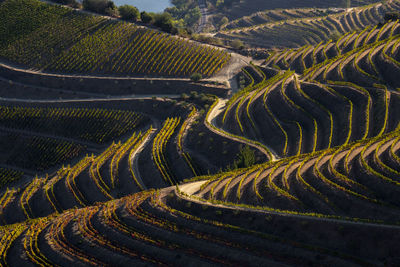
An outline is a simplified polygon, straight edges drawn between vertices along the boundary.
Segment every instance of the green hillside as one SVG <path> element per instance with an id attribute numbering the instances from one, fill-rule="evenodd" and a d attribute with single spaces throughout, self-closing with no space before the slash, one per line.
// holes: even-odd
<path id="1" fill-rule="evenodd" d="M 222 68 L 230 60 L 230 55 L 223 50 L 206 46 L 150 29 L 124 22 L 98 16 L 89 15 L 67 8 L 47 4 L 34 0 L 5 0 L 0 7 L 0 33 L 2 37 L 0 43 L 0 57 L 10 62 L 34 68 L 38 70 L 63 73 L 118 75 L 152 75 L 188 77 L 193 73 L 200 73 L 204 76 L 211 76 Z"/>
<path id="2" fill-rule="evenodd" d="M 218 3 L 220 13 L 239 19 L 225 23 L 220 31 L 192 36 L 198 39 L 218 42 L 222 46 L 232 46 L 232 51 L 187 40 L 138 25 L 32 0 L 5 0 L 0 5 L 0 39 L 0 96 L 0 266 L 347 266 L 400 266 L 397 243 L 400 239 L 400 78 L 400 0 L 374 1 L 365 0 L 337 2 L 331 1 L 199 1 L 202 29 L 207 29 L 208 18 L 219 15 L 211 9 Z M 207 78 L 199 81 L 178 78 L 187 77 L 196 72 Z M 243 18 L 239 9 L 247 4 L 242 13 L 257 11 Z M 277 9 L 263 10 L 268 4 Z M 320 11 L 312 6 L 328 7 Z M 151 94 L 154 86 L 160 94 Z M 223 7 L 232 2 L 232 8 Z"/>

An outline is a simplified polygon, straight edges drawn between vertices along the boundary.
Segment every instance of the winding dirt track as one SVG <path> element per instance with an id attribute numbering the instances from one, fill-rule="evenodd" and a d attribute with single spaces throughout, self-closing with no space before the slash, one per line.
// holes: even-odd
<path id="1" fill-rule="evenodd" d="M 203 181 L 194 182 L 192 183 L 188 183 L 183 185 L 179 185 L 179 189 L 186 194 L 191 196 L 192 195 L 197 192 L 200 191 L 201 186 L 205 183 L 207 182 L 207 180 L 203 180 Z"/>
<path id="2" fill-rule="evenodd" d="M 36 100 L 28 99 L 6 98 L 0 97 L 1 102 L 2 101 L 17 102 L 24 103 L 70 103 L 87 102 L 110 101 L 117 101 L 136 100 L 134 99 L 141 100 L 152 99 L 153 97 L 160 98 L 167 98 L 174 99 L 182 97 L 179 95 L 172 94 L 170 95 L 166 94 L 164 95 L 138 95 L 118 96 L 114 96 L 110 97 L 106 96 L 93 98 L 89 98 L 67 99 L 48 99 L 42 100 L 44 99 Z"/>
<path id="3" fill-rule="evenodd" d="M 395 230 L 399 230 L 400 226 L 396 225 L 391 225 L 372 223 L 367 222 L 353 221 L 341 219 L 337 219 L 320 217 L 306 215 L 285 213 L 286 212 L 269 211 L 260 209 L 243 207 L 228 204 L 215 204 L 208 201 L 202 201 L 192 197 L 195 193 L 200 191 L 200 187 L 208 180 L 204 181 L 200 181 L 189 183 L 182 185 L 177 185 L 181 193 L 177 192 L 175 187 L 173 188 L 176 192 L 176 194 L 182 198 L 202 205 L 206 205 L 220 208 L 240 210 L 254 212 L 269 214 L 277 215 L 282 216 L 313 220 L 329 222 L 344 224 L 349 224 L 356 225 L 373 227 L 391 229 Z M 171 188 L 173 187 L 164 190 L 173 189 Z"/>
<path id="4" fill-rule="evenodd" d="M 143 150 L 148 143 L 150 142 L 157 131 L 157 128 L 161 128 L 156 126 L 156 128 L 153 128 L 153 129 L 150 135 L 148 135 L 146 139 L 145 139 L 131 156 L 129 159 L 132 164 L 131 165 L 133 166 L 133 170 L 132 170 L 138 182 L 142 187 L 142 188 L 147 189 L 147 188 L 140 174 L 139 167 L 138 163 L 139 155 Z"/>
<path id="5" fill-rule="evenodd" d="M 196 32 L 198 33 L 202 32 L 205 27 L 206 27 L 208 19 L 208 12 L 207 5 L 205 0 L 198 0 L 198 5 L 200 9 L 201 15 L 198 28 L 197 28 Z"/>
<path id="6" fill-rule="evenodd" d="M 236 142 L 242 143 L 254 148 L 255 148 L 265 155 L 270 161 L 275 161 L 279 158 L 275 152 L 271 149 L 267 148 L 268 150 L 258 145 L 246 140 L 245 138 L 236 137 L 227 133 L 216 125 L 216 117 L 223 111 L 226 104 L 228 100 L 226 99 L 222 100 L 218 98 L 218 102 L 214 107 L 214 108 L 209 114 L 206 118 L 204 122 L 206 127 L 211 131 L 219 135 L 223 136 Z"/>
<path id="7" fill-rule="evenodd" d="M 125 77 L 123 76 L 102 75 L 86 74 L 64 74 L 60 73 L 42 72 L 37 70 L 31 69 L 22 68 L 16 65 L 13 65 L 6 63 L 0 61 L 0 67 L 2 68 L 9 69 L 13 71 L 18 72 L 33 74 L 50 77 L 67 78 L 84 78 L 101 79 L 101 78 L 105 79 L 109 79 L 111 78 L 117 80 L 146 80 L 177 81 L 190 81 L 190 78 L 162 77 L 143 77 L 143 75 Z"/>

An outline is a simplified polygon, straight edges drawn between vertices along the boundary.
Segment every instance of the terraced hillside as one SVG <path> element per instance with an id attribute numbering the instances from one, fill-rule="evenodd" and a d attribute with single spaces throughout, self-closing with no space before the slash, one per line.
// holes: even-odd
<path id="1" fill-rule="evenodd" d="M 296 48 L 307 45 L 315 45 L 330 40 L 336 40 L 340 35 L 356 31 L 361 32 L 368 26 L 373 26 L 383 21 L 384 13 L 399 11 L 400 6 L 400 2 L 396 0 L 375 3 L 374 4 L 346 9 L 341 10 L 332 14 L 314 11 L 315 15 L 313 17 L 311 11 L 299 14 L 296 9 L 288 11 L 286 17 L 282 17 L 281 11 L 269 11 L 269 13 L 274 15 L 275 20 L 257 20 L 258 22 L 247 26 L 242 21 L 247 19 L 243 19 L 237 22 L 237 27 L 233 26 L 218 32 L 216 36 L 225 39 L 231 40 L 238 39 L 252 47 L 272 48 L 273 47 L 283 47 Z M 250 20 L 254 19 L 259 15 L 255 14 L 250 17 Z"/>
<path id="2" fill-rule="evenodd" d="M 230 21 L 226 24 L 221 27 L 222 29 L 227 30 L 231 30 L 239 28 L 252 27 L 257 25 L 282 21 L 304 18 L 309 18 L 328 15 L 343 12 L 343 9 L 336 8 L 326 9 L 302 8 L 298 8 L 296 9 L 270 9 L 252 14 L 248 16 L 246 16 Z"/>
<path id="3" fill-rule="evenodd" d="M 116 263 L 125 266 L 133 264 L 156 265 L 183 264 L 262 265 L 279 264 L 298 265 L 307 265 L 318 259 L 319 264 L 334 265 L 344 265 L 371 264 L 370 259 L 363 259 L 348 255 L 353 251 L 359 249 L 364 255 L 370 244 L 363 243 L 357 248 L 347 248 L 348 254 L 321 247 L 318 235 L 324 232 L 333 235 L 338 234 L 346 240 L 350 240 L 352 230 L 357 229 L 369 237 L 379 233 L 371 224 L 360 225 L 328 219 L 324 222 L 301 218 L 302 226 L 293 227 L 292 220 L 286 217 L 253 213 L 245 210 L 220 208 L 189 200 L 172 188 L 158 192 L 147 192 L 86 208 L 66 212 L 58 216 L 37 220 L 30 224 L 18 224 L 3 231 L 2 251 L 8 256 L 10 264 L 58 264 L 107 265 Z M 296 228 L 286 233 L 284 238 L 271 233 L 276 228 Z M 392 229 L 379 231 L 381 240 L 390 242 Z M 307 245 L 299 240 L 312 240 L 313 245 Z M 25 258 L 12 257 L 21 253 L 27 254 Z M 323 224 L 326 230 L 319 230 Z M 200 217 L 198 210 L 202 210 Z"/>
<path id="4" fill-rule="evenodd" d="M 399 100 L 399 93 L 395 88 L 400 87 L 395 76 L 399 69 L 397 47 L 399 42 L 398 29 L 398 22 L 391 22 L 384 25 L 380 29 L 374 28 L 352 37 L 344 36 L 336 43 L 328 42 L 312 47 L 307 46 L 297 51 L 284 51 L 270 57 L 266 62 L 267 66 L 282 68 L 286 67 L 298 71 L 287 71 L 268 79 L 264 69 L 254 66 L 251 73 L 244 69 L 245 73 L 254 82 L 232 98 L 227 104 L 225 110 L 219 117 L 222 126 L 229 132 L 260 141 L 280 156 L 298 155 L 346 144 L 353 141 L 375 136 L 395 130 L 399 121 L 397 104 Z"/>
<path id="5" fill-rule="evenodd" d="M 139 129 L 147 124 L 148 120 L 146 116 L 127 110 L 112 110 L 93 108 L 72 107 L 68 108 L 56 107 L 44 107 L 16 104 L 2 103 L 0 117 L 0 164 L 4 178 L 1 185 L 6 185 L 13 181 L 19 180 L 24 174 L 28 175 L 42 174 L 58 168 L 64 163 L 82 157 L 86 153 L 95 152 L 114 140 L 120 138 L 135 129 Z"/>
<path id="6" fill-rule="evenodd" d="M 317 214 L 330 215 L 343 218 L 347 217 L 360 218 L 373 222 L 387 221 L 392 222 L 397 222 L 399 217 L 397 192 L 399 184 L 398 177 L 399 161 L 398 163 L 399 127 L 395 131 L 373 138 L 353 142 L 349 144 L 313 153 L 306 153 L 299 156 L 290 157 L 271 163 L 256 166 L 243 170 L 236 171 L 213 177 L 205 182 L 194 195 L 201 199 L 206 199 L 220 204 L 220 201 L 255 206 L 263 210 L 292 212 L 296 214 Z"/>
<path id="7" fill-rule="evenodd" d="M 148 191 L 86 208 L 69 210 L 61 214 L 38 219 L 28 223 L 16 224 L 2 229 L 2 259 L 9 264 L 60 264 L 105 265 L 118 263 L 119 265 L 144 264 L 180 264 L 267 265 L 272 264 L 309 265 L 316 261 L 324 265 L 366 265 L 383 263 L 392 264 L 396 262 L 396 243 L 399 226 L 382 224 L 397 221 L 396 186 L 395 170 L 399 168 L 399 130 L 386 136 L 361 142 L 336 150 L 279 161 L 269 165 L 258 166 L 214 177 L 208 182 L 202 181 L 156 191 Z M 346 174 L 347 165 L 356 177 Z M 376 239 L 386 249 L 377 249 Z M 361 235 L 363 243 L 355 242 Z M 291 189 L 285 189 L 285 180 Z M 237 202 L 253 205 L 238 205 Z M 262 206 L 254 207 L 254 202 Z"/>
<path id="8" fill-rule="evenodd" d="M 371 46 L 377 46 L 383 43 L 389 46 L 386 40 L 397 40 L 399 33 L 399 27 L 398 20 L 381 25 L 370 26 L 358 33 L 356 32 L 347 33 L 341 36 L 337 41 L 329 40 L 325 42 L 321 42 L 316 45 L 306 45 L 297 49 L 284 49 L 286 50 L 272 52 L 270 57 L 266 60 L 265 65 L 270 67 L 286 69 L 289 68 L 296 71 L 298 73 L 302 73 L 309 69 L 325 63 L 335 58 L 346 57 L 352 54 L 357 54 L 357 66 L 360 61 L 365 61 L 366 59 L 361 57 L 366 50 L 371 51 Z M 371 54 L 367 53 L 368 63 L 372 62 Z M 395 52 L 395 47 L 391 51 Z"/>
<path id="9" fill-rule="evenodd" d="M 10 132 L 23 133 L 28 134 L 36 138 L 43 136 L 51 136 L 56 140 L 68 140 L 78 145 L 83 144 L 90 149 L 91 154 L 77 156 L 73 164 L 64 165 L 53 173 L 43 174 L 28 182 L 16 184 L 17 191 L 9 187 L 4 195 L 7 202 L 3 203 L 1 212 L 6 218 L 2 222 L 21 221 L 24 217 L 33 218 L 46 215 L 76 206 L 85 206 L 96 201 L 114 198 L 110 195 L 120 194 L 122 190 L 138 191 L 145 188 L 142 181 L 137 179 L 132 170 L 134 154 L 149 138 L 156 131 L 149 126 L 149 117 L 129 110 L 120 110 L 89 108 L 82 108 L 78 102 L 67 108 L 52 103 L 53 107 L 27 106 L 10 105 L 1 107 L 3 111 L 0 121 L 1 128 Z M 26 145 L 22 148 L 17 146 L 11 139 L 3 139 L 10 147 L 14 147 L 15 155 L 8 156 L 10 162 L 17 163 L 26 157 L 24 154 L 37 152 L 43 156 L 55 156 L 61 153 L 58 147 L 49 146 L 57 151 L 42 151 Z M 44 159 L 40 157 L 30 159 L 48 164 L 52 163 L 51 158 Z M 18 152 L 23 153 L 21 157 L 15 158 Z M 117 143 L 111 140 L 122 140 Z M 95 101 L 92 105 L 96 105 Z"/>
<path id="10" fill-rule="evenodd" d="M 60 212 L 76 207 L 84 207 L 124 196 L 151 188 L 162 188 L 176 184 L 184 179 L 205 173 L 207 170 L 220 168 L 229 163 L 241 147 L 225 137 L 218 137 L 218 142 L 224 142 L 232 156 L 226 156 L 224 161 L 213 163 L 197 159 L 206 157 L 214 151 L 211 147 L 198 152 L 185 140 L 190 126 L 201 115 L 194 106 L 181 102 L 143 97 L 138 99 L 118 100 L 109 102 L 105 100 L 77 100 L 54 103 L 45 101 L 37 104 L 18 105 L 10 103 L 1 107 L 3 111 L 0 120 L 0 129 L 8 133 L 7 138 L 1 137 L 1 156 L 7 160 L 2 171 L 2 194 L 4 200 L 0 214 L 3 218 L 2 223 L 7 224 L 50 215 L 55 212 Z M 31 136 L 35 143 L 29 143 L 10 138 L 19 134 Z M 211 140 L 212 132 L 202 130 Z M 71 144 L 68 150 L 63 143 Z M 120 106 L 119 111 L 110 107 Z M 44 139 L 41 144 L 36 141 Z"/>
<path id="11" fill-rule="evenodd" d="M 243 68 L 236 61 L 229 68 L 237 82 L 231 80 L 233 92 L 229 99 L 195 92 L 179 95 L 166 91 L 165 95 L 91 95 L 76 89 L 69 99 L 61 99 L 51 93 L 41 101 L 3 98 L 0 107 L 0 246 L 0 264 L 6 266 L 132 266 L 175 265 L 271 266 L 399 266 L 398 243 L 400 235 L 400 95 L 397 77 L 400 73 L 400 30 L 398 20 L 379 25 L 377 21 L 357 32 L 344 31 L 335 41 L 327 39 L 298 48 L 275 49 L 271 55 L 261 61 L 252 61 Z M 373 5 L 350 11 L 358 13 L 398 6 L 395 1 L 387 1 L 381 5 Z M 23 167 L 39 163 L 43 171 L 28 173 Z M 71 145 L 68 153 L 55 144 Z M 121 22 L 107 21 L 107 27 Z M 35 17 L 26 27 L 34 27 Z M 182 51 L 183 58 L 194 55 Z M 30 148 L 24 149 L 23 143 L 33 144 Z M 37 4 L 45 8 L 56 8 L 48 5 Z"/>
<path id="12" fill-rule="evenodd" d="M 0 43 L 0 59 L 48 72 L 111 75 L 143 75 L 188 77 L 193 73 L 200 73 L 204 76 L 211 76 L 222 68 L 230 60 L 230 55 L 223 50 L 210 47 L 129 23 L 81 13 L 72 9 L 51 5 L 34 0 L 6 0 L 1 3 L 0 10 L 1 24 L 0 33 L 2 37 Z"/>
<path id="13" fill-rule="evenodd" d="M 355 7 L 360 6 L 367 5 L 379 2 L 375 0 L 354 0 L 349 2 L 345 1 L 335 1 L 331 0 L 323 1 L 316 1 L 306 0 L 302 1 L 292 0 L 272 0 L 267 2 L 260 0 L 244 0 L 240 1 L 234 0 L 232 1 L 227 1 L 225 5 L 221 5 L 225 8 L 219 8 L 219 12 L 223 13 L 226 16 L 232 21 L 251 16 L 256 13 L 262 13 L 266 11 L 273 10 L 288 10 L 292 9 L 315 8 L 321 9 L 326 8 L 338 8 Z M 215 3 L 216 1 L 210 1 Z"/>

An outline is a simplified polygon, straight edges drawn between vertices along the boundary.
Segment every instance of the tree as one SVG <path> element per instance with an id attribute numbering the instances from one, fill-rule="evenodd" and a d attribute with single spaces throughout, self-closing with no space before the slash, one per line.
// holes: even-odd
<path id="1" fill-rule="evenodd" d="M 247 145 L 243 147 L 241 147 L 236 160 L 234 161 L 233 165 L 234 169 L 239 168 L 246 168 L 251 166 L 255 164 L 256 161 L 255 152 Z"/>
<path id="2" fill-rule="evenodd" d="M 104 14 L 105 14 L 112 17 L 117 17 L 119 16 L 119 12 L 117 7 L 113 6 L 115 7 L 112 7 L 106 8 Z"/>
<path id="3" fill-rule="evenodd" d="M 186 6 L 184 5 L 186 5 L 188 1 L 186 0 L 171 0 L 171 2 L 175 7 L 182 8 Z"/>
<path id="4" fill-rule="evenodd" d="M 150 14 L 144 11 L 140 13 L 140 17 L 142 22 L 148 24 L 152 22 L 153 20 L 153 16 Z"/>
<path id="5" fill-rule="evenodd" d="M 339 32 L 336 30 L 332 32 L 330 36 L 330 39 L 332 39 L 332 41 L 336 42 L 340 37 L 341 36 Z"/>
<path id="6" fill-rule="evenodd" d="M 113 1 L 109 0 L 83 0 L 82 4 L 84 9 L 90 11 L 102 14 L 111 15 L 115 15 L 117 10 L 117 9 Z"/>
<path id="7" fill-rule="evenodd" d="M 54 2 L 59 3 L 61 4 L 70 6 L 74 8 L 79 8 L 80 4 L 75 0 L 53 0 Z"/>
<path id="8" fill-rule="evenodd" d="M 252 166 L 256 163 L 256 158 L 254 150 L 253 150 L 247 145 L 243 147 L 241 144 L 240 149 L 240 150 L 236 157 L 236 158 L 232 164 L 233 165 L 228 165 L 226 168 L 227 171 L 234 170 L 240 168 L 246 168 Z"/>
<path id="9" fill-rule="evenodd" d="M 136 7 L 129 5 L 123 5 L 118 8 L 119 12 L 119 13 L 122 19 L 132 21 L 138 21 L 136 20 L 140 17 L 140 13 L 139 11 Z"/>
<path id="10" fill-rule="evenodd" d="M 176 33 L 177 31 L 173 24 L 172 17 L 168 12 L 164 12 L 164 13 L 154 15 L 154 25 L 160 28 L 164 31 L 170 33 Z"/>
<path id="11" fill-rule="evenodd" d="M 197 82 L 201 80 L 202 79 L 202 75 L 199 73 L 193 73 L 190 78 L 192 81 Z"/>
<path id="12" fill-rule="evenodd" d="M 188 10 L 184 17 L 184 20 L 188 26 L 191 26 L 198 22 L 201 17 L 201 12 L 199 8 L 200 7 L 195 7 L 195 8 Z"/>
<path id="13" fill-rule="evenodd" d="M 240 50 L 244 48 L 244 44 L 241 40 L 237 39 L 233 40 L 231 44 L 234 49 L 236 49 Z"/>

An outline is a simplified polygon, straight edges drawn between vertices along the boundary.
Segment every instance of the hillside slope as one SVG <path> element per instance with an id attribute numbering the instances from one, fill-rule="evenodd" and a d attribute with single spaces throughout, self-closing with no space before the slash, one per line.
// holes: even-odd
<path id="1" fill-rule="evenodd" d="M 308 7 L 317 8 L 342 7 L 346 7 L 346 3 L 338 1 L 332 0 L 321 1 L 305 0 L 300 1 L 296 0 L 273 0 L 269 1 L 257 0 L 244 0 L 240 1 L 233 1 L 233 6 L 223 13 L 231 20 L 250 15 L 250 14 L 264 10 L 284 9 L 301 8 L 310 8 Z M 350 2 L 352 7 L 366 5 L 379 2 L 380 1 L 374 0 L 354 0 Z"/>
<path id="2" fill-rule="evenodd" d="M 383 21 L 384 15 L 389 12 L 398 12 L 400 8 L 399 0 L 389 0 L 391 1 L 379 2 L 369 5 L 356 7 L 349 9 L 342 9 L 331 11 L 322 11 L 318 12 L 314 10 L 288 10 L 285 12 L 272 10 L 265 14 L 255 14 L 247 18 L 235 22 L 237 24 L 228 24 L 227 27 L 216 33 L 216 36 L 223 39 L 232 40 L 238 39 L 242 41 L 250 47 L 273 48 L 280 48 L 284 47 L 295 48 L 306 45 L 313 45 L 330 40 L 336 40 L 340 35 L 356 31 L 360 32 L 367 26 L 373 26 Z M 248 25 L 242 21 L 256 20 Z M 269 19 L 268 15 L 272 17 L 274 19 Z"/>
<path id="3" fill-rule="evenodd" d="M 48 72 L 114 75 L 140 75 L 189 77 L 193 73 L 200 73 L 206 76 L 211 76 L 222 68 L 230 60 L 230 55 L 224 51 L 163 33 L 156 30 L 99 16 L 88 15 L 72 9 L 48 4 L 34 0 L 6 0 L 0 4 L 0 33 L 2 37 L 0 43 L 0 58 L 10 62 Z"/>
<path id="4" fill-rule="evenodd" d="M 33 160 L 19 145 L 12 150 L 15 136 L 31 134 L 32 139 L 51 138 L 90 149 L 90 153 L 76 155 L 70 164 L 55 163 L 53 169 L 33 175 L 11 166 L 0 166 L 0 264 L 6 266 L 149 266 L 157 265 L 194 266 L 399 266 L 398 243 L 400 235 L 400 97 L 398 77 L 400 73 L 400 25 L 397 20 L 381 24 L 371 19 L 370 24 L 357 25 L 361 31 L 349 33 L 351 27 L 344 29 L 335 41 L 327 38 L 295 48 L 275 49 L 269 57 L 245 66 L 231 83 L 235 86 L 230 100 L 193 92 L 181 95 L 136 95 L 79 99 L 83 93 L 77 89 L 75 99 L 22 100 L 18 99 L 3 99 L 0 106 L 0 135 L 5 149 L 0 150 L 0 164 L 10 150 L 12 163 L 20 163 L 22 167 L 34 162 L 47 163 L 55 161 L 57 155 L 69 154 L 68 149 L 43 142 L 35 142 L 30 151 L 49 151 Z M 79 61 L 92 51 L 83 49 L 86 44 L 110 45 L 102 33 L 112 29 L 113 35 L 134 25 L 88 17 L 87 23 L 96 23 L 98 40 L 90 32 L 68 49 L 59 51 L 66 63 L 84 70 L 91 61 Z M 21 37 L 10 31 L 10 42 L 5 47 L 30 47 L 22 39 L 41 28 L 44 20 L 54 21 L 71 16 L 71 11 L 35 2 L 39 9 L 47 9 L 45 19 L 33 17 L 21 29 Z M 342 18 L 343 25 L 365 12 L 385 11 L 398 8 L 397 0 L 350 10 Z M 183 47 L 176 61 L 185 64 L 201 54 L 191 53 Z M 134 32 L 147 31 L 134 38 L 174 38 L 137 27 Z M 196 49 L 228 55 L 210 46 L 196 45 Z M 7 0 L 2 4 L 21 3 L 29 0 Z M 103 52 L 95 55 L 104 67 Z M 188 69 L 183 66 L 174 66 L 171 71 Z M 149 40 L 138 45 L 153 45 Z M 118 67 L 127 68 L 124 60 Z M 303 27 L 313 30 L 307 22 Z M 3 86 L 14 82 L 5 80 Z M 9 29 L 13 23 L 9 17 Z"/>

